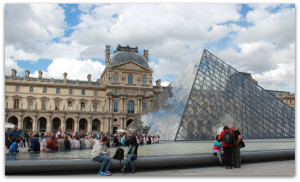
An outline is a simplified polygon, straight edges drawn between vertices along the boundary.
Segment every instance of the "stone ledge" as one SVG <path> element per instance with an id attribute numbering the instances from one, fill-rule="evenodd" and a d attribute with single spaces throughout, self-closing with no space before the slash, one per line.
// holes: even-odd
<path id="1" fill-rule="evenodd" d="M 23 160 L 5 161 L 5 174 L 7 175 L 24 174 L 28 175 L 29 174 L 33 175 L 36 174 L 54 174 L 68 172 L 68 174 L 73 173 L 78 173 L 97 172 L 100 166 L 100 162 L 93 161 L 92 159 L 58 159 L 54 160 Z M 175 168 L 197 166 L 203 166 L 216 165 L 217 161 L 217 157 L 210 154 L 204 154 L 200 155 L 188 155 L 172 156 L 150 157 L 141 157 L 135 162 L 135 166 L 138 171 L 140 169 Z M 265 151 L 249 152 L 245 152 L 241 153 L 242 163 L 264 162 L 266 161 L 289 160 L 295 160 L 295 150 L 279 150 L 277 151 Z M 120 161 L 112 159 L 111 167 L 111 171 L 119 171 L 121 167 L 120 166 Z M 122 167 L 125 162 L 126 161 L 122 159 L 121 163 Z"/>

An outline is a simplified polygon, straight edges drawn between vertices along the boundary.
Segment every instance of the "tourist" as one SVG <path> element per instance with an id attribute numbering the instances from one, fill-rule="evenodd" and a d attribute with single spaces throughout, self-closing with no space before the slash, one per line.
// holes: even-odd
<path id="1" fill-rule="evenodd" d="M 57 142 L 58 146 L 58 150 L 61 151 L 65 150 L 64 141 L 61 135 L 58 135 L 58 139 Z"/>
<path id="2" fill-rule="evenodd" d="M 106 145 L 108 141 L 108 137 L 104 136 L 102 138 L 100 142 L 99 141 L 95 141 L 92 151 L 92 154 L 93 160 L 100 162 L 102 162 L 99 170 L 98 175 L 102 176 L 106 175 L 105 176 L 113 175 L 109 171 L 111 160 L 110 155 L 110 151 L 107 151 L 107 147 Z"/>
<path id="3" fill-rule="evenodd" d="M 44 132 L 42 132 L 40 136 L 40 142 L 42 142 L 42 140 L 43 140 L 45 136 Z"/>
<path id="4" fill-rule="evenodd" d="M 121 139 L 120 144 L 121 142 L 121 145 L 125 146 L 126 136 L 125 134 L 124 134 Z"/>
<path id="5" fill-rule="evenodd" d="M 11 145 L 9 149 L 9 152 L 14 153 L 18 153 L 19 152 L 18 148 L 18 144 L 20 144 L 21 143 L 21 139 L 19 138 L 17 138 L 15 142 L 12 144 Z"/>
<path id="6" fill-rule="evenodd" d="M 131 136 L 129 140 L 129 145 L 128 152 L 126 157 L 127 159 L 125 164 L 121 170 L 122 172 L 126 172 L 125 171 L 126 168 L 129 164 L 132 171 L 132 173 L 133 173 L 137 172 L 135 171 L 135 167 L 133 161 L 137 160 L 137 156 L 138 146 L 136 138 L 137 137 Z"/>
<path id="7" fill-rule="evenodd" d="M 75 136 L 75 139 L 74 137 L 72 148 L 75 149 L 80 149 L 80 137 L 79 136 Z"/>
<path id="8" fill-rule="evenodd" d="M 213 150 L 214 154 L 218 155 L 217 156 L 219 161 L 218 164 L 221 165 L 223 164 L 222 157 L 221 159 L 221 154 L 222 154 L 224 153 L 222 149 L 222 144 L 219 140 L 218 142 L 219 135 L 216 136 L 216 142 L 215 140 Z"/>
<path id="9" fill-rule="evenodd" d="M 114 136 L 114 146 L 119 146 L 119 140 L 117 136 Z"/>
<path id="10" fill-rule="evenodd" d="M 151 144 L 152 143 L 151 140 L 152 139 L 150 135 L 149 135 L 146 140 L 147 142 L 147 144 Z"/>
<path id="11" fill-rule="evenodd" d="M 40 145 L 38 137 L 40 135 L 36 134 L 32 134 L 30 138 L 31 139 L 30 142 L 30 148 L 27 150 L 31 152 L 37 151 L 40 151 Z"/>
<path id="12" fill-rule="evenodd" d="M 51 151 L 57 151 L 58 149 L 58 140 L 57 142 L 56 138 L 54 134 L 51 138 L 50 147 Z"/>
<path id="13" fill-rule="evenodd" d="M 71 144 L 69 138 L 69 137 L 67 134 L 65 137 L 64 144 L 65 150 L 70 150 L 71 148 Z"/>
<path id="14" fill-rule="evenodd" d="M 65 137 L 65 133 L 62 131 L 61 127 L 59 127 L 57 132 L 55 136 L 57 139 L 59 135 L 62 135 L 60 136 L 64 138 Z"/>
<path id="15" fill-rule="evenodd" d="M 91 148 L 91 144 L 89 139 L 90 137 L 91 136 L 87 136 L 86 138 L 85 136 L 85 143 L 86 149 L 90 149 Z"/>
<path id="16" fill-rule="evenodd" d="M 219 141 L 223 140 L 222 141 L 222 145 L 224 152 L 224 162 L 226 169 L 232 169 L 232 156 L 234 141 L 234 136 L 233 132 L 231 132 L 228 126 L 224 126 L 222 131 L 219 137 Z"/>
<path id="17" fill-rule="evenodd" d="M 9 149 L 11 144 L 14 143 L 19 136 L 19 132 L 16 130 L 18 130 L 18 126 L 16 124 L 13 129 L 9 131 L 8 136 L 7 148 Z"/>
<path id="18" fill-rule="evenodd" d="M 84 149 L 82 150 L 86 149 L 85 137 L 81 138 L 80 139 L 80 149 Z"/>
<path id="19" fill-rule="evenodd" d="M 50 142 L 46 142 L 49 140 L 46 138 L 44 138 L 40 144 L 40 151 L 49 151 L 49 148 L 47 148 L 47 144 Z"/>
<path id="20" fill-rule="evenodd" d="M 241 146 L 244 146 L 244 142 L 242 141 L 242 137 L 240 131 L 236 129 L 234 125 L 233 124 L 230 128 L 230 130 L 234 133 L 234 137 L 236 142 L 236 145 L 234 145 L 233 150 L 233 164 L 234 168 L 239 168 L 241 167 L 241 163 L 240 150 Z"/>

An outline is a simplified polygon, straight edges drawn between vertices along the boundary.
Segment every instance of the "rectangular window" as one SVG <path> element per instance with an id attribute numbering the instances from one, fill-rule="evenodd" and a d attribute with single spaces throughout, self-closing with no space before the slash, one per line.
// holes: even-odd
<path id="1" fill-rule="evenodd" d="M 46 110 L 46 100 L 42 100 L 41 110 L 42 108 L 42 110 Z"/>
<path id="2" fill-rule="evenodd" d="M 116 88 L 114 91 L 114 95 L 118 95 L 118 90 Z"/>
<path id="3" fill-rule="evenodd" d="M 60 94 L 60 88 L 56 88 L 56 94 Z"/>
<path id="4" fill-rule="evenodd" d="M 97 96 L 98 95 L 98 91 L 96 90 L 94 90 L 94 96 Z"/>
<path id="5" fill-rule="evenodd" d="M 85 95 L 85 90 L 82 90 L 82 95 Z"/>
<path id="6" fill-rule="evenodd" d="M 15 91 L 18 92 L 19 92 L 20 87 L 18 86 L 17 85 Z"/>
<path id="7" fill-rule="evenodd" d="M 19 99 L 14 99 L 14 109 L 19 109 Z"/>
<path id="8" fill-rule="evenodd" d="M 93 102 L 93 111 L 96 112 L 97 112 L 97 102 Z"/>
<path id="9" fill-rule="evenodd" d="M 68 110 L 71 111 L 72 111 L 72 101 L 68 101 Z"/>
<path id="10" fill-rule="evenodd" d="M 147 108 L 147 103 L 143 103 L 142 106 L 142 111 L 145 111 Z"/>
<path id="11" fill-rule="evenodd" d="M 114 112 L 118 112 L 118 102 L 114 102 Z"/>
<path id="12" fill-rule="evenodd" d="M 47 88 L 45 88 L 47 87 L 43 88 L 43 93 L 47 93 Z"/>
<path id="13" fill-rule="evenodd" d="M 28 109 L 33 109 L 33 100 L 31 99 L 29 100 L 28 101 Z"/>
<path id="14" fill-rule="evenodd" d="M 72 89 L 69 89 L 69 95 L 72 95 Z"/>
<path id="15" fill-rule="evenodd" d="M 81 109 L 80 107 L 81 111 L 85 111 L 85 102 L 81 102 L 80 106 L 81 104 Z"/>
<path id="16" fill-rule="evenodd" d="M 60 102 L 61 101 L 55 101 L 55 110 L 59 110 Z"/>
<path id="17" fill-rule="evenodd" d="M 33 92 L 33 87 L 30 87 L 29 90 L 29 92 Z"/>
<path id="18" fill-rule="evenodd" d="M 143 96 L 147 97 L 146 96 L 146 91 L 144 91 L 143 94 Z"/>

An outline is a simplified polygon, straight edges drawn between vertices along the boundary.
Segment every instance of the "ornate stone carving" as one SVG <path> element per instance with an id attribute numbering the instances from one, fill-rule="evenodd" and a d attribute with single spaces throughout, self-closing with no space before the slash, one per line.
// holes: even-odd
<path id="1" fill-rule="evenodd" d="M 137 93 L 137 91 L 133 89 L 127 89 L 126 92 L 128 95 L 136 95 Z"/>

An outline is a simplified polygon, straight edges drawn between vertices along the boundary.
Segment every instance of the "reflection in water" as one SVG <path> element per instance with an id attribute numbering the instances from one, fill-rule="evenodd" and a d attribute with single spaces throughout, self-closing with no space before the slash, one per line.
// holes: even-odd
<path id="1" fill-rule="evenodd" d="M 163 141 L 158 144 L 144 145 L 140 145 L 138 153 L 139 156 L 156 156 L 179 155 L 184 155 L 203 154 L 212 153 L 213 146 L 214 140 L 210 141 L 200 141 L 178 142 L 169 142 Z M 87 158 L 91 159 L 91 149 L 84 150 L 75 150 L 60 152 L 39 152 L 35 153 L 27 152 L 23 152 L 16 154 L 5 154 L 6 160 L 39 160 L 44 159 L 48 160 L 53 159 L 72 159 Z M 273 150 L 291 149 L 295 149 L 295 139 L 261 139 L 245 140 L 246 147 L 241 149 L 241 152 L 250 151 Z M 110 150 L 112 155 L 114 155 L 118 147 L 116 147 L 107 149 Z M 123 147 L 126 155 L 128 148 L 127 147 Z"/>

